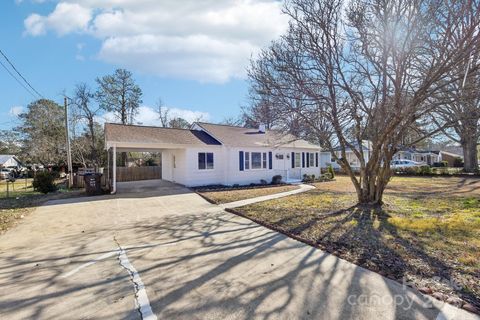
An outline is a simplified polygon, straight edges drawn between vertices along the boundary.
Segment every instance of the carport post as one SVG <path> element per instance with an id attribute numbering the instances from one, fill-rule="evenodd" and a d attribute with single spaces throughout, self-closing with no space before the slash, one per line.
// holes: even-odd
<path id="1" fill-rule="evenodd" d="M 111 194 L 115 194 L 117 185 L 116 184 L 116 146 L 114 143 L 112 151 L 113 152 L 112 159 L 112 176 L 113 180 L 112 185 L 112 189 Z"/>

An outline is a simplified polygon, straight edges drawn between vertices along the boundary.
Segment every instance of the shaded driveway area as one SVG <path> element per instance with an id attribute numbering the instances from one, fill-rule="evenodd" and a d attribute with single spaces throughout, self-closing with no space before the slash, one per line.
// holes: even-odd
<path id="1" fill-rule="evenodd" d="M 56 201 L 39 208 L 21 224 L 0 237 L 0 319 L 40 318 L 49 319 L 107 318 L 115 319 L 305 319 L 476 319 L 473 315 L 422 295 L 395 282 L 265 228 L 245 219 L 226 212 L 186 189 L 170 183 L 156 181 L 138 185 L 119 185 L 118 195 Z"/>

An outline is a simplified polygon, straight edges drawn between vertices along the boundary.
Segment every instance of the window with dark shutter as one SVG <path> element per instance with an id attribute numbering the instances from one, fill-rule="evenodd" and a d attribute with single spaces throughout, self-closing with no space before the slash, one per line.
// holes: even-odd
<path id="1" fill-rule="evenodd" d="M 244 153 L 243 151 L 239 151 L 239 169 L 240 171 L 244 171 Z"/>
<path id="2" fill-rule="evenodd" d="M 273 159 L 272 159 L 273 157 L 272 152 L 269 152 L 268 155 L 269 169 L 271 170 L 273 167 Z"/>

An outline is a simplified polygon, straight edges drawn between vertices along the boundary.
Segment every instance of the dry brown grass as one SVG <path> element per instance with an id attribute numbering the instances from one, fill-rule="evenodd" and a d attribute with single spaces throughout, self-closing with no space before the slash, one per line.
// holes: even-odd
<path id="1" fill-rule="evenodd" d="M 362 207 L 356 206 L 356 196 L 349 178 L 339 175 L 335 181 L 316 184 L 317 189 L 301 194 L 246 206 L 238 209 L 245 215 L 312 243 L 343 258 L 395 279 L 413 281 L 419 286 L 430 286 L 433 290 L 457 296 L 480 306 L 480 180 L 472 178 L 412 177 L 396 177 L 391 181 L 385 196 L 385 204 L 382 208 Z M 452 289 L 445 285 L 445 280 L 459 282 L 460 286 Z"/>
<path id="2" fill-rule="evenodd" d="M 289 191 L 299 188 L 297 186 L 285 185 L 286 186 L 265 187 L 257 188 L 259 187 L 244 189 L 240 189 L 212 191 L 198 192 L 200 194 L 214 203 L 220 204 L 232 202 L 251 198 L 273 194 Z"/>

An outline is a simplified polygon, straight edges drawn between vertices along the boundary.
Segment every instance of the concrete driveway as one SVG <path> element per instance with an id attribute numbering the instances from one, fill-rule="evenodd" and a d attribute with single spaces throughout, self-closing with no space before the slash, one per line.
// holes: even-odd
<path id="1" fill-rule="evenodd" d="M 371 272 L 257 225 L 250 221 L 226 212 L 184 188 L 164 182 L 147 182 L 143 185 L 123 185 L 116 196 L 75 199 L 52 202 L 38 209 L 21 224 L 0 237 L 0 319 L 42 318 L 49 319 L 107 318 L 113 319 L 300 319 L 479 319 L 473 315 L 431 299 Z"/>

